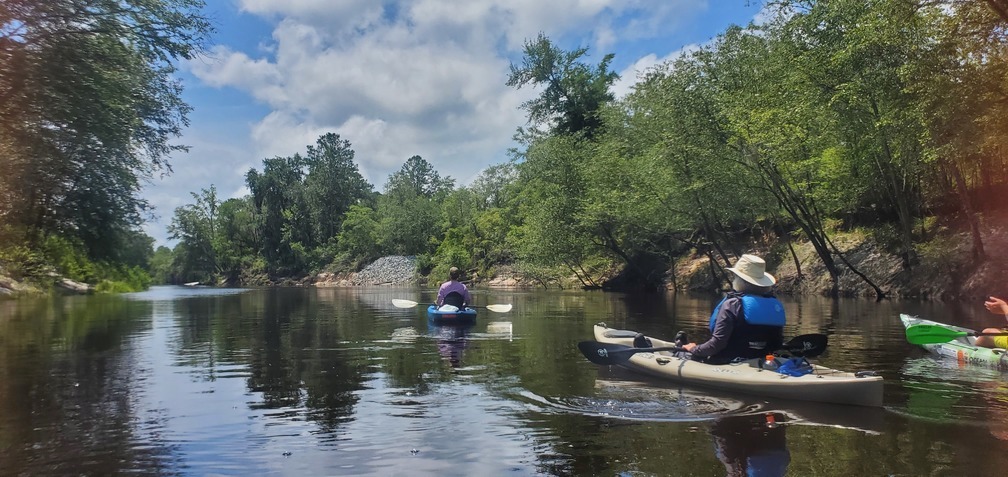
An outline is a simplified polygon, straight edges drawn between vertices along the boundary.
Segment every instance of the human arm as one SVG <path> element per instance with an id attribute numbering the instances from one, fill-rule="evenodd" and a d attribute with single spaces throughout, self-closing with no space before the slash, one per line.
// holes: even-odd
<path id="1" fill-rule="evenodd" d="M 741 311 L 741 299 L 737 298 L 730 298 L 721 306 L 715 319 L 715 323 L 711 338 L 702 344 L 689 343 L 683 348 L 692 353 L 695 357 L 704 358 L 715 355 L 723 350 L 728 345 L 730 337 L 734 329 L 735 320 Z"/>
<path id="2" fill-rule="evenodd" d="M 1002 299 L 993 296 L 989 296 L 987 302 L 986 300 L 984 304 L 988 311 L 992 313 L 997 314 L 1005 315 L 1008 320 L 1008 304 Z"/>
<path id="3" fill-rule="evenodd" d="M 468 288 L 463 285 L 463 295 L 464 303 L 467 307 L 472 305 L 472 297 Z"/>
<path id="4" fill-rule="evenodd" d="M 439 307 L 443 305 L 445 297 L 447 293 L 447 289 L 446 284 L 442 284 L 439 289 L 435 303 L 436 306 Z"/>

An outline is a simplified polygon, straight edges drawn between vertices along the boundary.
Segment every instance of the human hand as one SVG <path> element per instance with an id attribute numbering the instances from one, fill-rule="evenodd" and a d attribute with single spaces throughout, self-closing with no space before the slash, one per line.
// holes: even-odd
<path id="1" fill-rule="evenodd" d="M 693 351 L 697 346 L 697 344 L 692 342 L 686 344 L 681 347 L 688 352 L 692 353 Z"/>
<path id="2" fill-rule="evenodd" d="M 987 301 L 984 302 L 985 307 L 992 313 L 1006 315 L 1008 315 L 1008 304 L 1002 299 L 993 296 L 989 296 Z"/>

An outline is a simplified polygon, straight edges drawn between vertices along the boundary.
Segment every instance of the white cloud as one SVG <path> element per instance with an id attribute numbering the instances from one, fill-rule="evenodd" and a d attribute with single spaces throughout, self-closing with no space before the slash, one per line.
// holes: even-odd
<path id="1" fill-rule="evenodd" d="M 613 85 L 612 90 L 617 98 L 622 97 L 629 93 L 635 84 L 647 73 L 655 67 L 675 60 L 679 57 L 698 50 L 702 45 L 690 44 L 661 58 L 652 53 L 640 58 L 619 73 L 620 77 Z"/>
<path id="2" fill-rule="evenodd" d="M 190 153 L 173 157 L 172 162 L 173 173 L 167 176 L 155 179 L 146 187 L 144 196 L 151 204 L 156 206 L 153 217 L 143 225 L 145 232 L 156 240 L 155 246 L 166 245 L 171 242 L 168 238 L 167 228 L 170 223 L 176 208 L 194 202 L 191 193 L 197 193 L 214 185 L 221 200 L 240 197 L 248 193 L 244 188 L 244 175 L 252 167 L 261 167 L 259 163 L 253 164 L 248 160 L 253 157 L 252 148 L 248 146 L 246 141 L 222 142 L 218 133 L 205 130 L 190 130 L 186 140 L 191 145 Z"/>

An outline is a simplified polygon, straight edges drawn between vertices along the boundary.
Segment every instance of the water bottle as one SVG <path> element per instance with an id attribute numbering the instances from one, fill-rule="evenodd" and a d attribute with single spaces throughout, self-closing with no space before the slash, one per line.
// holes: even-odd
<path id="1" fill-rule="evenodd" d="M 765 358 L 763 365 L 763 369 L 770 370 L 777 370 L 777 364 L 773 355 L 768 353 Z"/>

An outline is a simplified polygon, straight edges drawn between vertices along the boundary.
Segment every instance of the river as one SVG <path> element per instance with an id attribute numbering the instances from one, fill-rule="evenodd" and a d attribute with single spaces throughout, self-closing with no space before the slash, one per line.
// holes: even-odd
<path id="1" fill-rule="evenodd" d="M 976 329 L 1001 324 L 978 304 L 783 297 L 788 317 L 785 338 L 807 333 L 827 333 L 830 347 L 817 363 L 848 371 L 874 370 L 886 379 L 883 409 L 767 400 L 663 383 L 616 368 L 595 366 L 579 353 L 576 342 L 590 339 L 594 322 L 670 339 L 680 329 L 700 339 L 717 296 L 673 294 L 631 295 L 605 292 L 474 290 L 476 304 L 513 303 L 510 313 L 480 312 L 476 326 L 466 329 L 429 326 L 423 308 L 393 308 L 392 298 L 430 302 L 433 290 L 385 288 L 304 288 L 235 289 L 156 287 L 140 294 L 61 297 L 0 302 L 0 475 L 109 475 L 127 473 L 163 475 L 516 475 L 797 475 L 1003 475 L 1008 466 L 1008 372 L 942 362 L 906 342 L 898 314 L 907 313 Z"/>

